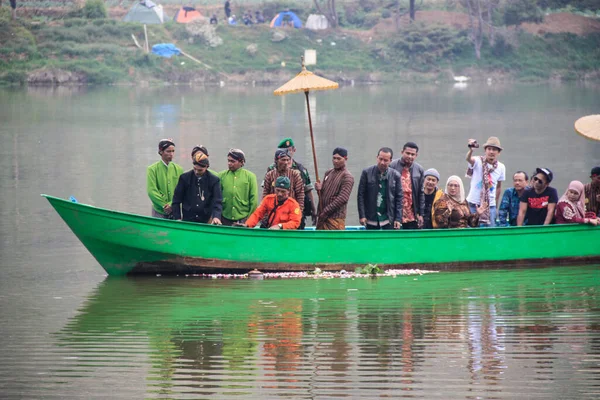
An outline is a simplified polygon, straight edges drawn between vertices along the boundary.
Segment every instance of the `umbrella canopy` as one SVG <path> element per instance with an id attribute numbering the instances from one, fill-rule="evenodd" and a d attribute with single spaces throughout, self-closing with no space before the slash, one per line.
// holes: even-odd
<path id="1" fill-rule="evenodd" d="M 274 91 L 274 95 L 283 95 L 293 93 L 305 92 L 310 91 L 335 89 L 339 88 L 339 84 L 330 80 L 318 76 L 307 70 L 302 62 L 302 71 L 299 73 L 292 79 Z"/>
<path id="2" fill-rule="evenodd" d="M 306 69 L 304 63 L 304 57 L 301 57 L 302 69 L 295 77 L 274 91 L 274 95 L 282 95 L 303 92 L 305 92 L 311 141 L 316 180 L 319 181 L 319 178 L 314 139 L 310 110 L 309 95 L 308 97 L 309 91 L 336 89 L 340 86 L 338 83 L 329 80 L 318 76 L 307 70 Z"/>
<path id="3" fill-rule="evenodd" d="M 587 138 L 594 140 L 600 141 L 600 115 L 590 115 L 579 118 L 575 123 L 575 131 L 579 134 Z"/>

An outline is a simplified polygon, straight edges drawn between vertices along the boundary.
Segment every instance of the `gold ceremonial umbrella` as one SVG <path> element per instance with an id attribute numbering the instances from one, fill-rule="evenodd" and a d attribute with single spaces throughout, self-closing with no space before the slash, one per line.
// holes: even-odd
<path id="1" fill-rule="evenodd" d="M 309 96 L 309 91 L 336 89 L 339 87 L 338 83 L 326 79 L 318 76 L 307 70 L 304 64 L 304 57 L 302 57 L 302 71 L 299 73 L 292 79 L 274 91 L 274 95 L 283 95 L 293 93 L 304 92 L 306 97 L 306 101 L 308 112 L 308 117 L 313 157 L 315 167 L 316 181 L 320 180 L 319 178 L 315 148 L 313 131 L 310 111 Z"/>
<path id="2" fill-rule="evenodd" d="M 579 134 L 585 137 L 593 140 L 600 141 L 600 115 L 590 115 L 579 118 L 575 123 L 575 131 Z"/>

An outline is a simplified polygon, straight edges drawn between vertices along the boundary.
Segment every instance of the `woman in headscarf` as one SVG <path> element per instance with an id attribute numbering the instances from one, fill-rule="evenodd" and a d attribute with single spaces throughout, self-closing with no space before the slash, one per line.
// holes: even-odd
<path id="1" fill-rule="evenodd" d="M 454 175 L 449 177 L 446 184 L 445 193 L 438 201 L 434 203 L 434 218 L 439 228 L 458 228 L 477 227 L 479 222 L 479 215 L 485 211 L 485 204 L 480 205 L 476 214 L 471 214 L 468 204 L 465 199 L 464 187 L 462 181 L 459 177 Z"/>
<path id="2" fill-rule="evenodd" d="M 559 200 L 556 206 L 555 213 L 555 220 L 556 224 L 566 224 L 570 223 L 589 224 L 597 226 L 599 222 L 599 218 L 586 218 L 584 202 L 584 186 L 582 182 L 578 181 L 572 181 L 563 195 Z"/>

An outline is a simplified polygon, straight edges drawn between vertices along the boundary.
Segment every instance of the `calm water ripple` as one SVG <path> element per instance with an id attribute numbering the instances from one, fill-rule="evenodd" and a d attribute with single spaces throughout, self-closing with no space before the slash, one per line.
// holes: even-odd
<path id="1" fill-rule="evenodd" d="M 83 392 L 99 398 L 110 389 L 112 398 L 305 398 L 310 399 L 391 397 L 395 398 L 536 399 L 596 398 L 600 393 L 600 299 L 598 293 L 600 274 L 598 266 L 448 273 L 414 277 L 344 280 L 217 281 L 194 279 L 109 279 L 99 284 L 68 322 L 48 338 L 32 332 L 21 338 L 32 346 L 24 353 L 16 340 L 4 348 L 0 374 L 0 388 L 7 397 L 40 397 L 49 398 L 82 397 Z"/>

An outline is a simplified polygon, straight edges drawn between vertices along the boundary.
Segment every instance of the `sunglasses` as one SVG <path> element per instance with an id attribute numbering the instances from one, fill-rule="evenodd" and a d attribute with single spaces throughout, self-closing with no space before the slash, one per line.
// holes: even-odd
<path id="1" fill-rule="evenodd" d="M 547 183 L 543 180 L 537 177 L 533 177 L 533 179 L 532 177 L 533 181 L 542 183 L 543 184 Z"/>

